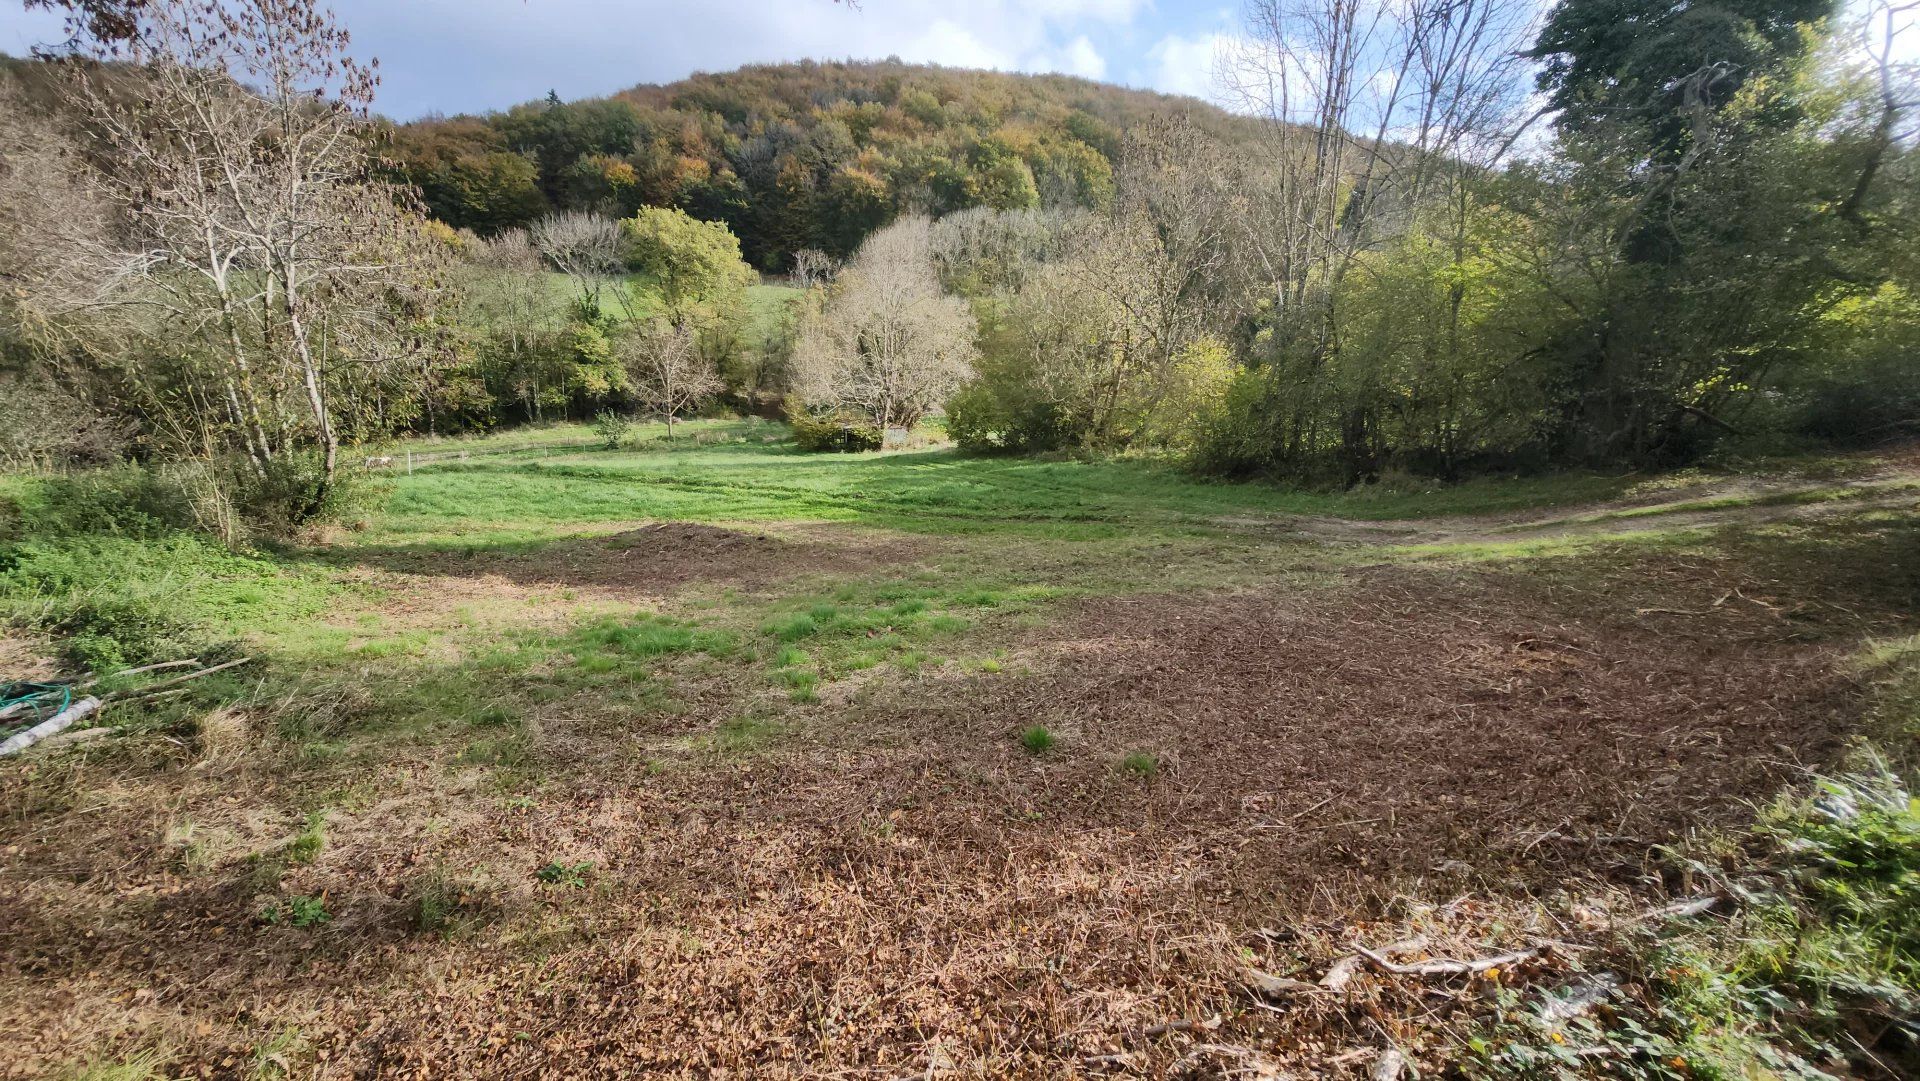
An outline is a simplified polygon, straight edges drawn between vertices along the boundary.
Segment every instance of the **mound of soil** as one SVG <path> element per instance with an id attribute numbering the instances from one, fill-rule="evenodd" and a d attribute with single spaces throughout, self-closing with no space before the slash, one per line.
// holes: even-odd
<path id="1" fill-rule="evenodd" d="M 804 574 L 854 570 L 915 559 L 921 550 L 911 539 L 873 536 L 833 526 L 807 526 L 779 532 L 748 531 L 688 522 L 657 523 L 609 536 L 560 539 L 528 552 L 475 552 L 464 556 L 436 555 L 431 561 L 409 556 L 386 562 L 391 570 L 468 577 L 497 576 L 520 585 L 581 587 L 652 596 L 666 595 L 692 583 L 717 582 L 751 590 Z"/>

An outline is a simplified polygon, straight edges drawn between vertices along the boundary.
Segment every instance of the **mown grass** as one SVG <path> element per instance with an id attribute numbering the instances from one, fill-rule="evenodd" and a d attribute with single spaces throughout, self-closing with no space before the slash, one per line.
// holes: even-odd
<path id="1" fill-rule="evenodd" d="M 1555 560 L 1571 573 L 1662 549 L 1745 559 L 1835 600 L 1920 603 L 1920 572 L 1911 525 L 1866 514 L 1835 523 L 1719 533 L 1677 521 L 1672 529 L 1552 537 L 1498 536 L 1420 548 L 1331 550 L 1285 539 L 1291 515 L 1386 521 L 1574 506 L 1673 486 L 1665 479 L 1582 475 L 1324 492 L 1198 482 L 1163 462 L 968 458 L 945 450 L 829 457 L 798 454 L 774 424 L 713 420 L 684 426 L 675 440 L 649 425 L 622 451 L 596 450 L 586 426 L 562 425 L 460 441 L 414 441 L 416 455 L 466 453 L 390 473 L 391 495 L 368 523 L 317 545 L 238 553 L 177 529 L 60 533 L 20 526 L 0 541 L 0 617 L 63 638 L 73 663 L 90 668 L 242 646 L 267 658 L 259 675 L 205 681 L 188 696 L 115 715 L 185 734 L 209 705 L 242 702 L 269 720 L 292 768 L 378 765 L 401 743 L 412 760 L 489 775 L 497 793 L 527 799 L 553 776 L 539 736 L 557 718 L 664 769 L 773 752 L 833 710 L 810 704 L 861 692 L 854 677 L 907 675 L 933 665 L 997 673 L 1001 631 L 1040 622 L 1060 599 L 1101 592 L 1270 586 L 1297 565 L 1321 573 L 1358 559 Z M 1814 1057 L 1856 1018 L 1856 1002 L 1912 993 L 1916 958 L 1914 805 L 1884 799 L 1872 818 L 1835 819 L 1814 799 L 1785 802 L 1729 853 L 1763 860 L 1743 889 L 1770 891 L 1737 937 L 1713 925 L 1637 949 L 1666 1010 L 1583 1034 L 1612 1048 L 1606 1061 L 1679 1076 L 1753 1075 L 1776 1049 Z M 432 607 L 409 622 L 389 609 L 405 589 L 431 592 L 450 552 L 517 556 L 652 519 L 717 523 L 839 523 L 922 543 L 905 562 L 810 572 L 747 591 L 695 582 L 663 598 L 588 602 L 545 582 L 490 619 Z M 1478 1052 L 1487 1071 L 1520 1074 L 1559 1062 L 1564 1045 L 1522 1026 L 1492 1029 Z M 316 780 L 297 832 L 261 873 L 324 859 L 328 800 Z M 1142 747 L 1112 747 L 1111 768 L 1145 789 L 1179 780 L 1178 760 Z M 1087 752 L 1074 733 L 1031 724 L 1001 737 L 1050 764 Z M 687 706 L 713 680 L 733 697 L 697 726 L 651 723 Z M 1884 697 L 1889 731 L 1914 732 L 1920 679 Z M 448 927 L 458 891 L 436 885 L 417 902 L 422 930 Z M 32 512 L 36 480 L 0 480 L 0 498 Z M 298 927 L 326 919 L 288 898 L 283 916 Z M 1911 658 L 1920 642 L 1885 645 L 1886 658 Z M 1680 506 L 1721 511 L 1735 504 L 1712 497 Z"/>
<path id="2" fill-rule="evenodd" d="M 15 508 L 11 539 L 0 543 L 0 617 L 59 637 L 76 667 L 96 670 L 198 654 L 229 655 L 243 647 L 284 663 L 286 695 L 351 678 L 353 693 L 320 697 L 351 704 L 281 711 L 282 731 L 324 755 L 350 733 L 423 731 L 444 720 L 490 731 L 491 758 L 512 750 L 514 728 L 542 709 L 576 695 L 599 695 L 610 708 L 661 709 L 672 697 L 656 671 L 662 658 L 689 653 L 724 667 L 747 668 L 797 702 L 813 701 L 832 682 L 882 664 L 907 673 L 929 664 L 997 665 L 972 642 L 986 629 L 1018 626 L 1061 597 L 1143 589 L 1217 588 L 1329 563 L 1323 548 L 1281 544 L 1295 514 L 1379 521 L 1581 504 L 1669 481 L 1584 475 L 1322 492 L 1196 481 L 1165 462 L 971 458 L 949 451 L 814 456 L 795 451 L 780 424 L 753 420 L 693 422 L 667 441 L 663 425 L 641 426 L 628 450 L 598 450 L 586 425 L 527 428 L 464 440 L 414 440 L 415 471 L 388 470 L 386 504 L 356 531 L 339 533 L 322 547 L 236 552 L 188 532 L 145 525 L 75 533 L 34 528 L 37 519 L 64 520 L 37 495 L 47 487 L 30 477 L 0 480 L 0 500 Z M 694 587 L 677 607 L 699 625 L 579 601 L 568 591 L 396 622 L 388 611 L 391 589 L 358 573 L 368 565 L 439 574 L 446 554 L 515 556 L 651 520 L 727 523 L 842 523 L 873 532 L 949 537 L 911 573 L 863 572 L 802 576 L 767 595 Z M 1407 551 L 1414 558 L 1498 560 L 1578 553 L 1597 546 L 1699 544 L 1703 535 L 1682 532 L 1552 539 L 1505 537 Z M 519 626 L 558 605 L 571 629 L 530 631 Z"/>
<path id="3" fill-rule="evenodd" d="M 455 548 L 536 540 L 561 527 L 606 526 L 648 520 L 727 522 L 829 521 L 920 534 L 1004 536 L 1066 541 L 1223 531 L 1268 523 L 1282 528 L 1293 514 L 1384 521 L 1443 515 L 1488 513 L 1583 503 L 1618 495 L 1632 484 L 1627 478 L 1581 475 L 1381 492 L 1309 492 L 1262 485 L 1198 482 L 1171 464 L 1129 460 L 1082 461 L 968 457 L 951 450 L 824 456 L 741 434 L 733 442 L 616 452 L 580 450 L 541 458 L 536 443 L 493 456 L 483 440 L 468 461 L 436 462 L 398 479 L 393 497 L 364 540 L 370 544 Z"/>

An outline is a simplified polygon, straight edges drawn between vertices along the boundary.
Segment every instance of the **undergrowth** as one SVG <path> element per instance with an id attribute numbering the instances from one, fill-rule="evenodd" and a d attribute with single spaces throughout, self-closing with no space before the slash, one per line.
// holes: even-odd
<path id="1" fill-rule="evenodd" d="M 1887 756 L 1867 743 L 1851 769 L 1773 805 L 1744 836 L 1722 837 L 1673 850 L 1668 867 L 1681 893 L 1716 897 L 1715 907 L 1672 923 L 1631 926 L 1585 964 L 1589 971 L 1624 974 L 1623 992 L 1591 1012 L 1556 1022 L 1523 995 L 1508 993 L 1494 1019 L 1468 1041 L 1471 1074 L 1506 1077 L 1806 1078 L 1920 1076 L 1920 799 L 1913 794 L 1920 775 L 1912 758 Z M 1920 731 L 1920 672 L 1915 639 L 1876 652 L 1877 700 L 1870 720 L 1880 742 L 1906 749 Z"/>

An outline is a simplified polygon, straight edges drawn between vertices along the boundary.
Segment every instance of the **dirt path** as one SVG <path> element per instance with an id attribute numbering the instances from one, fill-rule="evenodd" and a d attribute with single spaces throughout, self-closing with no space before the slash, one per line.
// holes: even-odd
<path id="1" fill-rule="evenodd" d="M 1714 529 L 1729 526 L 1812 519 L 1877 510 L 1912 510 L 1920 505 L 1920 474 L 1903 473 L 1835 483 L 1787 479 L 1743 478 L 1692 487 L 1680 494 L 1639 502 L 1615 502 L 1573 513 L 1486 515 L 1430 519 L 1410 523 L 1304 516 L 1271 519 L 1240 516 L 1214 519 L 1215 523 L 1237 529 L 1305 538 L 1333 545 L 1407 547 L 1496 544 Z"/>

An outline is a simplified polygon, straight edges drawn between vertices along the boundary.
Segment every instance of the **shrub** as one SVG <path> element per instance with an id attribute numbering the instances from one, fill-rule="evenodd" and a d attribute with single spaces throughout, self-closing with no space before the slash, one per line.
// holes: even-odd
<path id="1" fill-rule="evenodd" d="M 102 674 L 126 667 L 191 656 L 204 658 L 227 649 L 211 644 L 202 629 L 166 609 L 157 599 L 149 597 L 100 597 L 78 604 L 53 626 L 65 637 L 64 651 L 71 662 L 80 669 Z"/>
<path id="2" fill-rule="evenodd" d="M 217 484 L 224 480 L 238 519 L 249 529 L 273 537 L 288 537 L 307 527 L 323 523 L 347 521 L 367 515 L 387 487 L 373 475 L 355 470 L 338 471 L 330 485 L 326 480 L 323 460 L 318 453 L 284 454 L 257 471 L 245 459 L 229 459 L 206 482 Z M 202 514 L 195 523 L 202 531 L 213 532 Z"/>
<path id="3" fill-rule="evenodd" d="M 625 415 L 612 410 L 602 410 L 595 415 L 593 426 L 605 449 L 618 451 L 634 426 L 633 420 Z"/>
<path id="4" fill-rule="evenodd" d="M 16 536 L 61 536 L 79 534 L 103 534 L 134 537 L 152 537 L 176 530 L 193 528 L 197 523 L 190 499 L 173 478 L 143 467 L 127 465 L 68 475 L 47 477 L 17 499 L 12 517 Z"/>
<path id="5" fill-rule="evenodd" d="M 992 381 L 982 378 L 966 385 L 945 404 L 948 433 L 962 449 L 977 453 L 1046 451 L 1058 449 L 1072 438 L 1058 406 L 1038 396 L 1031 384 Z"/>
<path id="6" fill-rule="evenodd" d="M 788 420 L 794 434 L 795 442 L 801 449 L 816 452 L 858 452 L 879 450 L 884 442 L 884 431 L 867 421 L 835 415 L 815 416 L 801 409 L 789 410 Z"/>

